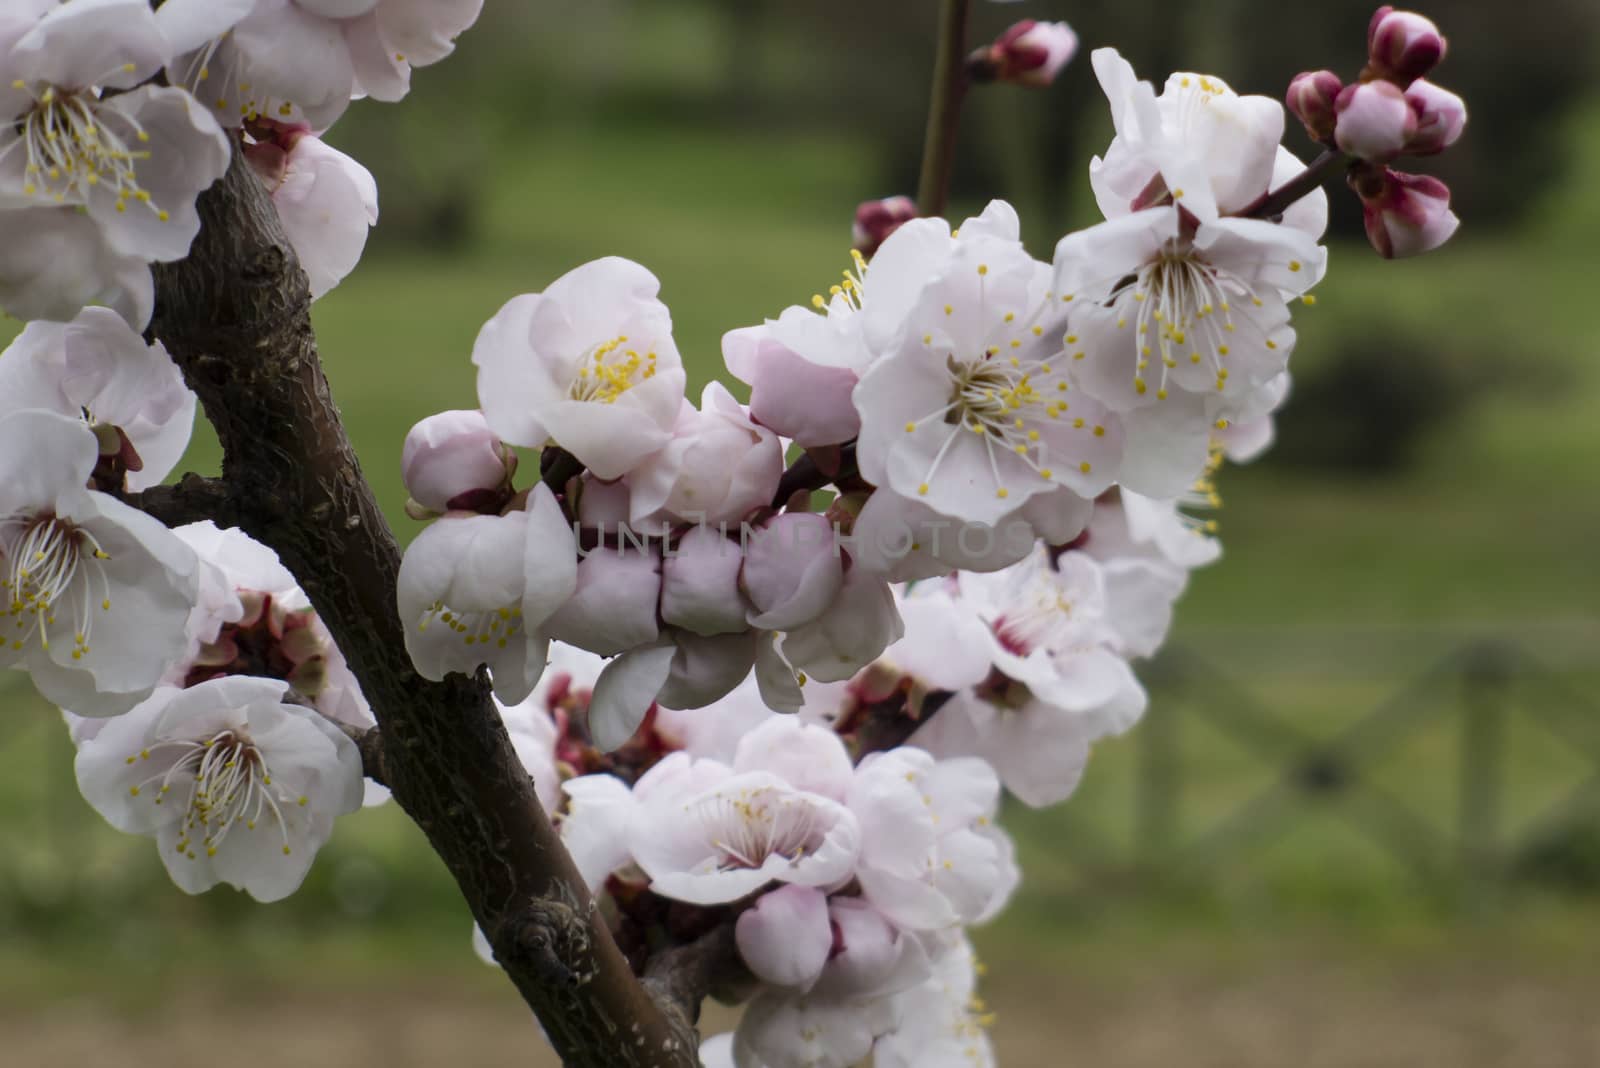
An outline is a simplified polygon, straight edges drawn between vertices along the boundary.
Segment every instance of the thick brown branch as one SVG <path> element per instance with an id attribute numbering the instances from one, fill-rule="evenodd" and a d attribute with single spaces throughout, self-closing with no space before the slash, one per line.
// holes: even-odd
<path id="1" fill-rule="evenodd" d="M 209 519 L 222 526 L 236 525 L 225 483 L 218 479 L 207 478 L 191 472 L 184 475 L 177 484 L 152 487 L 141 492 L 121 494 L 123 500 L 173 527 Z"/>
<path id="2" fill-rule="evenodd" d="M 199 199 L 203 228 L 186 261 L 156 267 L 157 307 L 153 327 L 196 390 L 223 446 L 226 492 L 217 511 L 275 550 L 301 583 L 349 661 L 381 725 L 382 768 L 395 797 L 443 859 L 504 966 L 566 1064 L 575 1068 L 696 1065 L 697 1057 L 632 974 L 592 906 L 587 890 L 542 808 L 491 703 L 485 678 L 451 677 L 437 684 L 418 677 L 408 660 L 395 604 L 399 548 L 361 473 L 320 368 L 310 321 L 308 287 L 269 199 L 238 153 L 226 178 Z"/>

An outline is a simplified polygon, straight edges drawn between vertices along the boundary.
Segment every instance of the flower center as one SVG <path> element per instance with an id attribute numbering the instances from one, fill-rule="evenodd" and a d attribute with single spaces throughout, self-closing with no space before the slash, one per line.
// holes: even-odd
<path id="1" fill-rule="evenodd" d="M 1191 250 L 1172 246 L 1140 271 L 1134 283 L 1132 298 L 1137 305 L 1137 352 L 1133 382 L 1135 391 L 1143 396 L 1149 388 L 1150 361 L 1159 359 L 1159 368 L 1155 373 L 1157 399 L 1167 399 L 1169 373 L 1183 361 L 1191 365 L 1209 367 L 1214 373 L 1216 391 L 1224 390 L 1229 373 L 1224 363 L 1230 351 L 1228 338 L 1236 329 L 1231 313 L 1230 297 L 1248 297 L 1257 307 L 1262 303 L 1238 277 L 1201 259 Z"/>
<path id="2" fill-rule="evenodd" d="M 946 304 L 944 314 L 948 317 L 972 313 L 984 318 L 982 333 L 990 342 L 980 353 L 963 356 L 950 352 L 945 355 L 949 386 L 947 405 L 904 425 L 905 433 L 914 434 L 933 424 L 951 428 L 931 462 L 917 493 L 926 495 L 944 459 L 962 430 L 977 435 L 985 447 L 998 498 L 1009 496 L 1004 473 L 1019 465 L 1046 481 L 1055 478 L 1052 463 L 1073 462 L 1059 453 L 1052 458 L 1043 428 L 1062 419 L 1071 407 L 1066 395 L 1071 387 L 1063 367 L 1059 339 L 1042 342 L 1045 329 L 1040 321 L 1047 311 L 1048 299 L 1025 313 L 990 311 L 985 300 L 972 312 Z M 1074 429 L 1087 429 L 1087 420 L 1077 417 L 1070 420 Z M 1090 474 L 1091 464 L 1085 461 L 1074 464 L 1083 474 Z M 1107 433 L 1102 425 L 1092 426 L 1093 436 L 1102 437 Z M 923 335 L 923 345 L 932 347 L 934 340 L 932 333 Z M 987 277 L 987 265 L 976 268 L 980 277 Z M 1077 339 L 1068 335 L 1068 345 Z"/>
<path id="3" fill-rule="evenodd" d="M 218 112 L 226 112 L 237 106 L 239 117 L 249 122 L 272 114 L 285 119 L 293 117 L 294 107 L 292 102 L 274 97 L 242 78 L 242 65 L 238 52 L 229 46 L 231 30 L 183 59 L 181 65 L 168 69 L 173 83 L 188 89 L 197 99 L 210 102 Z"/>
<path id="4" fill-rule="evenodd" d="M 285 610 L 271 594 L 240 589 L 241 600 L 252 609 L 238 622 L 223 624 L 215 640 L 201 648 L 183 681 L 185 689 L 214 678 L 233 675 L 273 678 L 287 682 L 300 697 L 315 699 L 326 685 L 327 644 L 315 626 L 317 616 L 312 608 Z"/>
<path id="5" fill-rule="evenodd" d="M 506 648 L 510 641 L 523 631 L 521 607 L 504 607 L 493 611 L 461 612 L 452 609 L 437 600 L 424 614 L 418 625 L 418 630 L 425 630 L 436 621 L 458 634 L 464 645 L 492 645 L 498 648 Z"/>
<path id="6" fill-rule="evenodd" d="M 690 806 L 691 815 L 705 827 L 707 839 L 718 855 L 716 870 L 724 871 L 761 868 L 769 857 L 780 856 L 795 864 L 820 847 L 827 833 L 815 807 L 804 798 L 785 795 L 768 786 L 729 795 L 718 793 L 700 799 Z"/>
<path id="7" fill-rule="evenodd" d="M 6 594 L 7 612 L 14 623 L 10 639 L 13 650 L 20 650 L 36 635 L 42 649 L 49 650 L 51 628 L 57 626 L 56 612 L 64 612 L 73 637 L 72 659 L 79 660 L 88 653 L 97 600 L 101 612 L 110 609 L 110 586 L 103 563 L 110 559 L 90 532 L 49 514 L 19 513 L 0 519 L 0 553 L 5 559 L 0 585 Z M 96 578 L 100 597 L 95 598 Z"/>
<path id="8" fill-rule="evenodd" d="M 195 859 L 197 847 L 211 857 L 240 823 L 248 833 L 255 830 L 263 818 L 277 826 L 284 856 L 291 854 L 286 811 L 308 805 L 309 798 L 290 794 L 275 784 L 265 756 L 243 730 L 226 729 L 205 740 L 182 739 L 162 742 L 125 758 L 129 765 L 151 758 L 154 751 L 178 749 L 178 757 L 164 772 L 157 773 L 130 787 L 131 797 L 150 796 L 153 804 L 162 806 L 187 776 L 191 780 L 183 800 L 184 812 L 175 849 L 189 859 Z"/>
<path id="9" fill-rule="evenodd" d="M 126 211 L 130 200 L 154 212 L 161 221 L 167 221 L 168 213 L 152 204 L 150 194 L 139 185 L 137 165 L 151 157 L 149 149 L 138 147 L 149 143 L 150 137 L 137 120 L 117 109 L 105 107 L 92 90 L 70 91 L 47 85 L 32 90 L 19 79 L 12 87 L 30 92 L 35 103 L 16 123 L 19 141 L 5 151 L 15 151 L 19 144 L 26 155 L 24 193 L 29 196 L 45 196 L 57 203 L 85 203 L 93 189 L 103 186 L 114 192 L 116 211 Z"/>
<path id="10" fill-rule="evenodd" d="M 1024 656 L 1038 648 L 1054 649 L 1070 644 L 1076 637 L 1079 621 L 1074 613 L 1075 605 L 1068 592 L 1046 579 L 1040 578 L 1026 585 L 1009 610 L 993 623 L 995 634 L 1004 647 L 1015 654 Z"/>
<path id="11" fill-rule="evenodd" d="M 642 356 L 636 349 L 624 348 L 629 339 L 624 335 L 598 345 L 579 359 L 578 372 L 569 389 L 569 397 L 574 400 L 609 404 L 635 385 L 654 376 L 656 372 L 657 353 L 651 351 Z"/>

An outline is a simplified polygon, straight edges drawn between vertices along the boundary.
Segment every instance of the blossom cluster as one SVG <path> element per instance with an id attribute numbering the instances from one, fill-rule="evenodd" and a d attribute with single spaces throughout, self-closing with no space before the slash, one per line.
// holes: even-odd
<path id="1" fill-rule="evenodd" d="M 193 893 L 223 881 L 270 901 L 296 890 L 337 817 L 387 794 L 364 779 L 352 733 L 375 725 L 370 709 L 333 639 L 274 552 L 239 531 L 202 523 L 170 530 L 127 500 L 165 480 L 188 445 L 197 403 L 163 345 L 141 337 L 155 306 L 151 265 L 185 258 L 201 226 L 196 198 L 228 169 L 235 144 L 270 196 L 316 298 L 353 269 L 377 214 L 377 189 L 367 170 L 317 137 L 359 96 L 395 101 L 406 93 L 410 68 L 441 60 L 481 8 L 479 0 L 32 0 L 17 0 L 0 11 L 0 298 L 0 309 L 28 323 L 0 358 L 0 447 L 8 464 L 0 495 L 0 577 L 5 607 L 0 663 L 27 671 L 41 694 L 62 708 L 78 751 L 77 774 L 84 795 L 115 827 L 154 838 L 175 883 Z"/>
<path id="2" fill-rule="evenodd" d="M 0 15 L 0 212 L 8 239 L 0 247 L 0 309 L 18 318 L 67 320 L 88 304 L 107 304 L 139 330 L 150 320 L 154 298 L 150 264 L 184 258 L 200 227 L 196 198 L 228 169 L 234 132 L 242 130 L 246 155 L 268 188 L 318 296 L 352 269 L 378 210 L 375 184 L 363 166 L 318 139 L 356 97 L 399 100 L 408 90 L 410 69 L 448 56 L 455 36 L 476 20 L 482 0 L 170 0 L 153 8 L 149 0 L 13 0 Z"/>
<path id="3" fill-rule="evenodd" d="M 1254 209 L 1306 170 L 1284 146 L 1285 108 L 1271 98 L 1238 94 L 1214 76 L 1177 72 L 1158 91 L 1110 48 L 1092 54 L 1116 133 L 1089 173 L 1105 221 L 1060 239 L 1048 263 L 1024 249 L 1017 212 L 1000 200 L 954 227 L 890 200 L 863 207 L 852 264 L 826 292 L 722 339 L 726 369 L 750 390 L 747 404 L 716 383 L 691 403 L 669 312 L 648 269 L 614 256 L 576 268 L 539 292 L 514 297 L 483 327 L 473 347 L 480 408 L 430 415 L 407 436 L 402 465 L 413 517 L 429 520 L 402 563 L 399 600 L 412 659 L 426 678 L 487 667 L 513 737 L 587 882 L 604 895 L 618 941 L 642 963 L 648 946 L 731 922 L 756 991 L 733 1037 L 711 1045 L 743 1068 L 992 1060 L 972 994 L 975 968 L 965 929 L 998 913 L 1018 881 L 1010 841 L 995 823 L 1002 791 L 1035 808 L 1064 802 L 1076 789 L 1095 741 L 1133 726 L 1148 701 L 1133 666 L 1162 645 L 1190 571 L 1216 559 L 1217 469 L 1262 453 L 1289 388 L 1293 309 L 1324 275 L 1327 198 L 1314 188 L 1262 218 Z"/>
<path id="4" fill-rule="evenodd" d="M 1135 664 L 1159 650 L 1191 571 L 1214 561 L 1218 469 L 1262 453 L 1289 391 L 1294 309 L 1325 274 L 1327 202 L 1310 169 L 1283 146 L 1285 107 L 1200 73 L 1173 73 L 1158 91 L 1111 48 L 1091 55 L 1116 132 L 1088 173 L 1103 222 L 1059 238 L 1047 263 L 1025 248 L 1017 211 L 999 199 L 953 228 L 901 196 L 861 206 L 849 265 L 826 291 L 722 337 L 722 360 L 749 400 L 714 382 L 694 401 L 657 278 L 637 262 L 607 256 L 503 304 L 472 343 L 479 407 L 429 415 L 408 434 L 400 458 L 411 518 L 427 522 L 403 556 L 395 598 L 409 657 L 423 678 L 487 671 L 507 734 L 626 956 L 642 970 L 652 949 L 731 924 L 751 999 L 735 1033 L 706 1044 L 705 1061 L 755 1068 L 993 1063 L 967 929 L 997 915 L 1019 882 L 1011 840 L 997 824 L 1004 792 L 1034 808 L 1069 799 L 1098 740 L 1130 729 L 1147 707 Z M 208 521 L 170 529 L 135 506 L 185 452 L 197 403 L 162 344 L 140 335 L 153 314 L 152 264 L 184 258 L 201 226 L 196 200 L 240 156 L 270 196 L 316 298 L 353 269 L 378 210 L 372 175 L 319 139 L 356 96 L 394 101 L 479 13 L 476 0 L 23 0 L 0 13 L 0 219 L 0 308 L 31 321 L 0 358 L 0 663 L 26 670 L 68 723 L 82 794 L 117 829 L 152 837 L 175 884 L 192 893 L 226 882 L 268 902 L 294 892 L 339 817 L 387 795 L 364 778 L 357 742 L 375 718 L 333 636 L 273 549 Z M 1385 8 L 1375 18 L 1359 83 L 1322 71 L 1296 78 L 1288 102 L 1368 204 L 1368 235 L 1385 256 L 1435 248 L 1455 228 L 1447 197 L 1387 163 L 1447 148 L 1466 119 L 1458 98 L 1422 80 L 1445 51 L 1432 22 Z M 969 58 L 968 77 L 1045 85 L 1077 49 L 1066 25 L 1024 22 Z"/>

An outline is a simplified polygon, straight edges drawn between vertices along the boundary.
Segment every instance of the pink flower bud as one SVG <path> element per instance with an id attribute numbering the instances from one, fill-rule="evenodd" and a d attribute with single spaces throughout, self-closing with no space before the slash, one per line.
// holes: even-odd
<path id="1" fill-rule="evenodd" d="M 756 610 L 749 620 L 754 627 L 769 630 L 786 630 L 808 623 L 823 613 L 840 590 L 843 580 L 842 556 L 835 544 L 833 528 L 823 516 L 812 513 L 782 513 L 749 537 L 739 583 Z"/>
<path id="2" fill-rule="evenodd" d="M 1373 167 L 1358 170 L 1349 177 L 1350 184 L 1362 198 L 1365 226 L 1371 244 L 1384 258 L 1404 258 L 1433 250 L 1445 243 L 1459 226 L 1459 220 L 1449 207 L 1450 190 L 1444 183 L 1430 176 L 1407 174 L 1390 169 Z"/>
<path id="3" fill-rule="evenodd" d="M 810 362 L 767 335 L 767 326 L 734 329 L 723 337 L 723 351 L 731 371 L 751 385 L 750 414 L 757 423 L 805 447 L 842 444 L 860 433 L 860 417 L 850 397 L 859 377 L 846 367 L 826 367 Z"/>
<path id="4" fill-rule="evenodd" d="M 1286 103 L 1290 111 L 1301 120 L 1311 138 L 1322 143 L 1333 137 L 1335 126 L 1335 103 L 1343 87 L 1339 76 L 1330 70 L 1301 72 L 1291 81 L 1286 97 Z"/>
<path id="5" fill-rule="evenodd" d="M 1077 53 L 1078 35 L 1064 22 L 1040 22 L 1029 19 L 1016 23 L 998 38 L 987 52 L 995 79 L 1033 87 L 1046 87 L 1052 84 L 1060 70 Z"/>
<path id="6" fill-rule="evenodd" d="M 600 548 L 592 550 L 578 562 L 576 591 L 548 620 L 544 628 L 548 636 L 602 656 L 614 655 L 654 641 L 659 635 L 657 608 L 661 587 L 660 558 L 653 550 L 626 543 L 620 549 Z"/>
<path id="7" fill-rule="evenodd" d="M 402 456 L 402 478 L 413 501 L 423 509 L 437 513 L 454 509 L 496 511 L 505 501 L 518 458 L 489 428 L 482 413 L 476 410 L 449 410 L 432 415 L 417 423 L 406 436 Z"/>
<path id="8" fill-rule="evenodd" d="M 863 202 L 856 210 L 852 231 L 853 247 L 866 256 L 871 257 L 883 242 L 904 223 L 917 217 L 917 209 L 914 201 L 909 197 L 901 195 Z"/>
<path id="9" fill-rule="evenodd" d="M 1400 154 L 1416 131 L 1417 117 L 1400 89 L 1385 80 L 1350 85 L 1340 92 L 1335 105 L 1336 115 L 1335 140 L 1341 150 L 1356 157 L 1374 162 L 1384 162 Z"/>
<path id="10" fill-rule="evenodd" d="M 705 636 L 742 631 L 746 629 L 747 604 L 739 591 L 738 580 L 743 561 L 738 544 L 710 526 L 695 526 L 686 531 L 674 549 L 664 556 L 662 572 L 661 616 L 665 622 Z"/>
<path id="11" fill-rule="evenodd" d="M 1423 79 L 1418 79 L 1406 90 L 1405 98 L 1416 116 L 1416 130 L 1406 146 L 1408 154 L 1421 155 L 1435 154 L 1454 143 L 1460 136 L 1467 120 L 1466 106 L 1461 97 Z"/>
<path id="12" fill-rule="evenodd" d="M 1446 55 L 1447 43 L 1436 25 L 1429 18 L 1413 12 L 1399 11 L 1386 4 L 1375 13 L 1369 25 L 1368 43 L 1370 71 L 1380 77 L 1396 83 L 1402 88 L 1428 73 Z"/>

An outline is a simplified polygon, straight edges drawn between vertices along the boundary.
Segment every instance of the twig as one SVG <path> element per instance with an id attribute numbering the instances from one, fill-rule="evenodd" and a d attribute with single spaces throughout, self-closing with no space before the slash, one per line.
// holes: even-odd
<path id="1" fill-rule="evenodd" d="M 382 785 L 387 786 L 389 777 L 385 768 L 382 734 L 377 727 L 363 728 L 330 718 L 329 722 L 339 729 L 356 744 L 361 757 L 364 776 Z"/>
<path id="2" fill-rule="evenodd" d="M 1334 149 L 1326 149 L 1303 171 L 1278 188 L 1265 193 L 1254 202 L 1238 213 L 1240 217 L 1271 219 L 1281 215 L 1287 208 L 1322 185 L 1324 181 L 1347 164 L 1348 158 L 1341 152 Z"/>
<path id="3" fill-rule="evenodd" d="M 966 62 L 966 36 L 971 0 L 943 0 L 940 15 L 939 34 L 917 198 L 918 213 L 926 217 L 943 216 L 947 206 L 962 104 L 967 85 Z"/>

